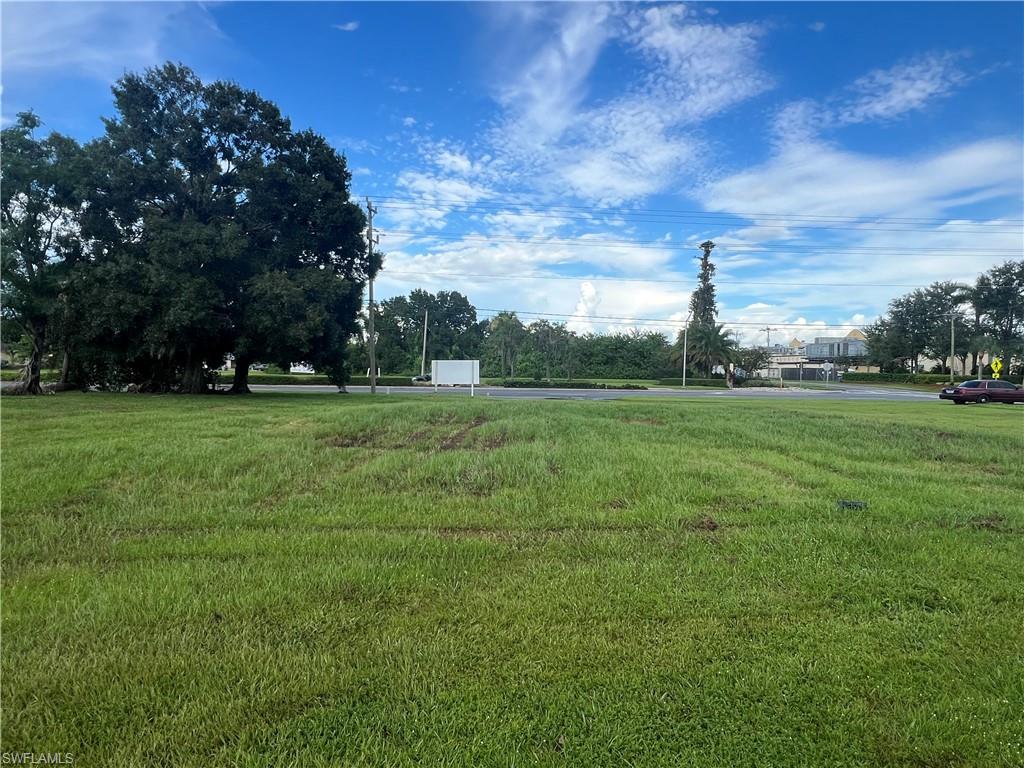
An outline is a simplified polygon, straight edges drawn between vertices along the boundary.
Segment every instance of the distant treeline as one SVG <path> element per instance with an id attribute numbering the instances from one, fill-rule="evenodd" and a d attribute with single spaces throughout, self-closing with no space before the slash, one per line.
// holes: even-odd
<path id="1" fill-rule="evenodd" d="M 657 379 L 673 375 L 672 346 L 662 333 L 651 331 L 605 334 L 578 334 L 562 324 L 539 320 L 526 325 L 513 313 L 501 313 L 489 319 L 479 319 L 475 307 L 460 293 L 443 291 L 436 294 L 414 289 L 408 296 L 401 296 L 379 303 L 376 319 L 378 368 L 385 374 L 416 374 L 420 371 L 423 348 L 424 312 L 427 317 L 425 369 L 428 373 L 433 359 L 481 359 L 481 375 L 488 377 L 563 379 L 586 378 Z M 361 340 L 353 348 L 354 367 L 362 374 L 369 367 L 365 344 Z"/>
<path id="2" fill-rule="evenodd" d="M 977 371 L 978 355 L 997 355 L 1003 358 L 1006 375 L 1020 373 L 1024 363 L 1024 260 L 1006 262 L 980 275 L 972 285 L 946 281 L 933 283 L 926 288 L 916 290 L 891 301 L 887 313 L 865 329 L 871 362 L 889 373 L 922 372 L 920 362 L 923 356 L 941 361 L 941 370 L 949 372 L 951 352 L 960 362 L 960 368 Z"/>

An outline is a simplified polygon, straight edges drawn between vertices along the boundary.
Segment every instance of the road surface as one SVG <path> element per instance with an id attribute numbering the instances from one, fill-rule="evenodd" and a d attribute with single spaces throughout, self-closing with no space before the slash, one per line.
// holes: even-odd
<path id="1" fill-rule="evenodd" d="M 596 400 L 619 399 L 627 397 L 663 399 L 684 398 L 713 398 L 865 400 L 900 401 L 938 401 L 937 394 L 915 390 L 873 385 L 844 384 L 821 388 L 810 389 L 788 388 L 784 389 L 764 388 L 715 389 L 695 388 L 679 389 L 617 390 L 550 388 L 510 388 L 483 386 L 475 389 L 476 396 L 509 399 L 553 399 Z M 436 393 L 430 386 L 378 386 L 378 395 L 397 394 L 412 394 L 426 396 L 469 396 L 469 387 L 439 387 Z M 249 385 L 254 392 L 283 392 L 328 394 L 337 392 L 336 387 L 323 385 Z M 368 386 L 349 386 L 348 391 L 354 393 L 369 393 Z"/>

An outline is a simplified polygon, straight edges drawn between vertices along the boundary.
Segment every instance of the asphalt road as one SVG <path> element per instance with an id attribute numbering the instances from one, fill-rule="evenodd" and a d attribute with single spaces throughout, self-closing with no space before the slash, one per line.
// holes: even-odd
<path id="1" fill-rule="evenodd" d="M 601 400 L 629 398 L 738 398 L 860 400 L 903 401 L 938 401 L 937 394 L 894 387 L 850 384 L 842 384 L 826 388 L 798 389 L 745 388 L 731 390 L 699 389 L 599 390 L 585 389 L 476 387 L 475 396 L 512 399 L 548 399 Z M 378 386 L 378 394 L 412 394 L 426 396 L 469 396 L 469 387 L 439 387 L 435 395 L 433 387 L 402 386 L 398 387 Z M 332 386 L 300 385 L 249 385 L 254 392 L 293 392 L 323 394 L 336 393 L 337 389 Z M 369 393 L 369 386 L 350 386 L 347 390 L 354 393 Z"/>

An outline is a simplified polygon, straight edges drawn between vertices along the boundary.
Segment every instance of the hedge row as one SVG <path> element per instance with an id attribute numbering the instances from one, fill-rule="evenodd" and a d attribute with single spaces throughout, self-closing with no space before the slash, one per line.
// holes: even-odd
<path id="1" fill-rule="evenodd" d="M 249 383 L 260 385 L 331 385 L 327 375 L 311 374 L 280 374 L 256 372 L 250 372 L 249 377 Z M 411 384 L 411 377 L 405 376 L 389 375 L 378 377 L 377 382 L 378 386 L 405 386 Z M 233 377 L 233 371 L 218 371 L 218 383 L 223 385 L 232 383 Z M 348 383 L 355 386 L 369 386 L 369 379 L 365 376 L 353 376 Z"/>
<path id="2" fill-rule="evenodd" d="M 377 386 L 410 386 L 412 383 L 411 376 L 395 375 L 382 375 L 377 377 Z M 368 376 L 352 376 L 349 382 L 350 385 L 359 386 L 368 386 L 370 382 Z"/>
<path id="3" fill-rule="evenodd" d="M 646 386 L 637 384 L 625 383 L 620 384 L 586 381 L 545 380 L 525 379 L 507 379 L 502 381 L 502 386 L 510 388 L 553 388 L 586 389 L 627 390 L 647 390 Z"/>
<path id="4" fill-rule="evenodd" d="M 710 378 L 692 378 L 688 376 L 686 382 L 688 386 L 696 386 L 724 388 L 727 386 L 724 378 L 720 377 Z M 681 387 L 683 383 L 680 376 L 675 378 L 668 378 L 660 379 L 656 382 L 662 386 Z"/>
<path id="5" fill-rule="evenodd" d="M 950 382 L 950 374 L 920 374 L 898 373 L 868 373 L 848 372 L 843 374 L 843 382 L 856 383 L 899 383 L 922 384 L 937 384 Z M 970 374 L 960 374 L 953 377 L 957 382 L 969 378 Z M 1020 384 L 1021 376 L 1003 377 Z M 991 378 L 990 374 L 985 378 Z"/>

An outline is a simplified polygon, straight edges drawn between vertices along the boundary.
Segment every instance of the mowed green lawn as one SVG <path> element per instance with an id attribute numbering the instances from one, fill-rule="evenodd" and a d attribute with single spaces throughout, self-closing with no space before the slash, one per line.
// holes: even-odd
<path id="1" fill-rule="evenodd" d="M 248 398 L 67 394 L 2 402 L 2 750 L 72 752 L 77 765 L 255 765 L 1020 766 L 1024 762 L 1024 406 L 755 400 L 517 402 L 451 397 L 256 395 Z M 868 501 L 867 509 L 836 509 L 839 498 Z"/>

